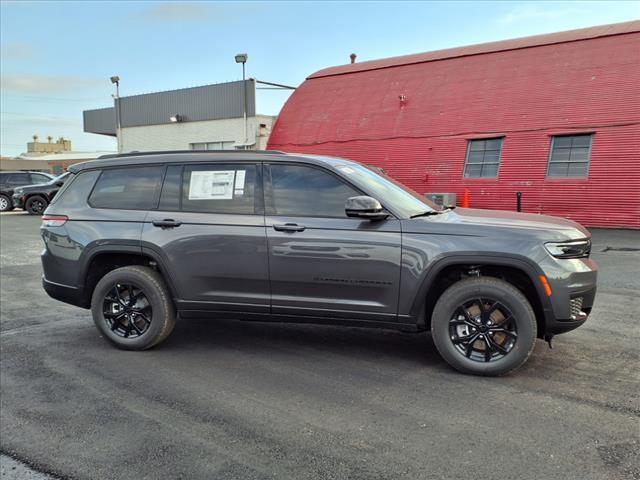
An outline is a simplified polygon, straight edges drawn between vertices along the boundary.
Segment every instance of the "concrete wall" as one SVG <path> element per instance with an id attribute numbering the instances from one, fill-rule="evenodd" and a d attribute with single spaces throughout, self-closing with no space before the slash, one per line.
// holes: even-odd
<path id="1" fill-rule="evenodd" d="M 189 150 L 191 143 L 233 141 L 237 144 L 244 144 L 244 120 L 240 118 L 187 122 L 122 128 L 122 152 L 139 151 L 170 150 Z M 249 143 L 256 142 L 256 149 L 265 149 L 275 117 L 260 115 L 248 118 L 248 133 Z M 260 124 L 267 125 L 261 129 Z"/>

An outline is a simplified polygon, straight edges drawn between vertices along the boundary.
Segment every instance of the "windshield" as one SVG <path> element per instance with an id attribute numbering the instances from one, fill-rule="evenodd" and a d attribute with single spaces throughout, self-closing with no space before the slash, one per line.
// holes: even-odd
<path id="1" fill-rule="evenodd" d="M 408 217 L 430 211 L 437 211 L 441 209 L 423 196 L 381 172 L 381 170 L 367 167 L 355 163 L 353 164 L 342 164 L 336 165 L 336 168 L 347 177 L 360 186 L 372 196 L 383 204 L 388 205 L 399 212 L 404 216 Z"/>

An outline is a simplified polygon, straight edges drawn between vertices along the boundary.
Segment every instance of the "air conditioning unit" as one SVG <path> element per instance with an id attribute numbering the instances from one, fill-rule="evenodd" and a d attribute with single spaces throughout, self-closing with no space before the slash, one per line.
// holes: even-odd
<path id="1" fill-rule="evenodd" d="M 451 207 L 456 206 L 456 193 L 425 193 L 426 198 L 430 200 L 436 204 L 445 207 Z"/>

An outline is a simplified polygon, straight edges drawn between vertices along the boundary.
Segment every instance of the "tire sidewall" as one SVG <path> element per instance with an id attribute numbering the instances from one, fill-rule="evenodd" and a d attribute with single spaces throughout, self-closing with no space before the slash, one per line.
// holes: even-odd
<path id="1" fill-rule="evenodd" d="M 25 203 L 25 209 L 29 214 L 34 215 L 38 215 L 42 214 L 46 210 L 48 203 L 46 199 L 39 195 L 34 195 L 36 196 L 29 197 Z M 43 203 L 43 207 L 41 211 L 39 212 L 34 212 L 31 207 L 32 205 L 35 201 L 40 201 Z"/>
<path id="2" fill-rule="evenodd" d="M 122 349 L 135 350 L 142 350 L 153 346 L 158 340 L 163 331 L 167 316 L 171 313 L 167 309 L 162 294 L 155 283 L 148 278 L 145 274 L 135 270 L 126 268 L 114 270 L 103 277 L 97 284 L 92 296 L 91 309 L 94 322 L 99 331 L 112 343 Z M 152 314 L 151 322 L 148 329 L 141 336 L 130 339 L 121 337 L 112 332 L 105 319 L 103 312 L 103 304 L 106 294 L 118 283 L 130 284 L 136 287 L 142 289 L 151 306 Z"/>
<path id="3" fill-rule="evenodd" d="M 0 197 L 6 201 L 6 208 L 0 208 L 0 211 L 4 211 L 3 212 L 12 210 L 12 202 L 10 198 L 6 195 L 2 194 L 0 194 Z"/>
<path id="4" fill-rule="evenodd" d="M 451 365 L 460 371 L 479 375 L 496 376 L 505 374 L 519 367 L 526 361 L 534 347 L 537 334 L 535 315 L 529 303 L 522 293 L 507 283 L 498 279 L 491 279 L 487 281 L 481 278 L 460 281 L 447 289 L 442 295 L 435 306 L 432 318 L 431 329 L 433 340 L 442 357 Z M 466 301 L 476 297 L 482 297 L 500 301 L 514 315 L 517 332 L 517 339 L 512 350 L 502 359 L 486 363 L 480 362 L 467 358 L 459 352 L 451 341 L 449 329 L 449 322 L 456 308 Z"/>

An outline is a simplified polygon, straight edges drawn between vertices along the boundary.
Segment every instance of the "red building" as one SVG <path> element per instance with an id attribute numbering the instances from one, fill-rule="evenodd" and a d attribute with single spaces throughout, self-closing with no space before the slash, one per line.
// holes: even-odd
<path id="1" fill-rule="evenodd" d="M 284 105 L 268 143 L 271 149 L 339 156 L 382 167 L 391 175 L 421 193 L 455 192 L 459 201 L 467 189 L 471 207 L 516 210 L 516 192 L 522 192 L 522 211 L 563 216 L 590 226 L 640 228 L 640 21 L 631 22 L 326 68 L 309 76 Z"/>

